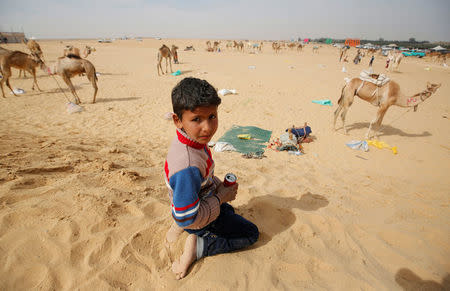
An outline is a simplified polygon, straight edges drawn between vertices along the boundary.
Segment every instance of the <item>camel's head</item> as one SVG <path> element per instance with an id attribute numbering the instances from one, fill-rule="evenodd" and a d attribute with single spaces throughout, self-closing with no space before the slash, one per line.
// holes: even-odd
<path id="1" fill-rule="evenodd" d="M 47 69 L 44 62 L 41 58 L 40 54 L 34 53 L 33 53 L 28 57 L 30 58 L 36 63 L 38 64 L 36 65 L 39 65 L 41 69 L 45 71 Z"/>
<path id="2" fill-rule="evenodd" d="M 427 82 L 427 91 L 432 92 L 430 93 L 435 93 L 437 90 L 441 85 L 441 83 L 438 84 Z"/>
<path id="3" fill-rule="evenodd" d="M 177 46 L 173 45 L 172 46 L 172 50 L 177 50 L 179 48 Z"/>

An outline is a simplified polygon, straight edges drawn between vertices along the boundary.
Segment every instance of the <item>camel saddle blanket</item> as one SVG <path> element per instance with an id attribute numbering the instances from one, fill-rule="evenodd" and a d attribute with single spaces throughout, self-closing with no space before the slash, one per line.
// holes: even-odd
<path id="1" fill-rule="evenodd" d="M 360 74 L 359 78 L 364 81 L 370 82 L 380 87 L 389 82 L 390 80 L 386 75 L 382 74 L 373 74 L 372 72 L 365 70 L 363 70 Z"/>

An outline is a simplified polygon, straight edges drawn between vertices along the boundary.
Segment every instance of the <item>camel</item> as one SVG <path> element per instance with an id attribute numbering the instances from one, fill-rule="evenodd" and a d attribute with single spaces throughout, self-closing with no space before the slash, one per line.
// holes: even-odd
<path id="1" fill-rule="evenodd" d="M 398 71 L 400 63 L 404 56 L 403 55 L 401 52 L 394 52 L 390 51 L 388 54 L 389 64 L 387 69 L 390 71 L 392 71 L 394 70 Z"/>
<path id="2" fill-rule="evenodd" d="M 208 41 L 206 41 L 207 51 L 211 51 L 209 50 L 212 49 L 211 43 L 208 39 Z"/>
<path id="3" fill-rule="evenodd" d="M 80 50 L 80 49 L 75 47 L 71 45 L 66 45 L 66 47 L 64 49 L 64 55 L 61 57 L 59 58 L 63 58 L 69 55 L 70 54 L 75 55 L 81 57 Z M 85 48 L 83 52 L 83 58 L 87 58 L 89 54 L 96 51 L 95 47 L 85 46 Z"/>
<path id="4" fill-rule="evenodd" d="M 413 107 L 416 112 L 418 105 L 430 97 L 442 84 L 432 84 L 428 82 L 425 90 L 411 96 L 404 95 L 401 91 L 399 85 L 394 81 L 390 81 L 380 87 L 370 82 L 364 81 L 359 78 L 353 78 L 347 82 L 342 89 L 341 96 L 338 101 L 338 107 L 334 113 L 334 128 L 335 128 L 337 117 L 342 110 L 341 118 L 342 118 L 344 133 L 347 134 L 347 130 L 345 124 L 346 113 L 352 104 L 355 96 L 356 96 L 374 105 L 379 107 L 376 117 L 371 121 L 366 136 L 367 140 L 373 125 L 375 124 L 375 135 L 376 137 L 384 116 L 390 106 L 394 105 L 402 107 Z"/>
<path id="5" fill-rule="evenodd" d="M 244 49 L 244 45 L 242 41 L 236 42 L 237 41 L 233 41 L 233 46 L 235 49 L 236 47 L 238 51 L 242 51 L 242 53 Z"/>
<path id="6" fill-rule="evenodd" d="M 319 47 L 317 46 L 313 46 L 312 52 L 315 53 L 319 53 Z"/>
<path id="7" fill-rule="evenodd" d="M 171 52 L 171 53 L 173 56 L 174 65 L 175 64 L 179 64 L 177 51 L 178 47 L 174 45 L 172 45 Z"/>
<path id="8" fill-rule="evenodd" d="M 13 90 L 10 85 L 9 79 L 11 75 L 11 69 L 12 67 L 26 71 L 33 75 L 33 83 L 32 90 L 34 90 L 34 86 L 35 84 L 40 92 L 41 90 L 37 84 L 36 75 L 36 67 L 40 66 L 41 69 L 45 70 L 45 66 L 44 63 L 39 56 L 34 54 L 30 55 L 19 51 L 14 51 L 4 56 L 1 61 L 1 67 L 3 71 L 3 77 L 0 81 L 1 90 L 4 98 L 6 98 L 4 92 L 3 85 L 6 81 L 6 84 L 14 95 L 17 96 Z"/>
<path id="9" fill-rule="evenodd" d="M 227 41 L 226 46 L 227 49 L 229 49 L 233 48 L 233 42 L 231 41 Z"/>
<path id="10" fill-rule="evenodd" d="M 87 58 L 89 54 L 90 55 L 93 51 L 94 52 L 97 50 L 94 47 L 88 46 L 86 45 L 84 50 L 83 53 L 84 54 L 83 58 Z"/>
<path id="11" fill-rule="evenodd" d="M 213 48 L 214 53 L 215 52 L 219 51 L 220 48 L 219 47 L 220 42 L 216 41 L 214 41 Z"/>
<path id="12" fill-rule="evenodd" d="M 27 46 L 31 53 L 31 54 L 35 54 L 37 56 L 41 59 L 43 58 L 43 53 L 41 49 L 39 44 L 34 40 L 30 39 L 26 43 L 24 39 L 23 41 Z"/>
<path id="13" fill-rule="evenodd" d="M 161 63 L 162 63 L 162 59 L 165 58 L 166 62 L 166 74 L 168 71 L 168 64 L 170 65 L 171 73 L 173 72 L 171 64 L 172 63 L 171 58 L 172 58 L 172 54 L 168 46 L 164 45 L 159 49 L 157 56 L 157 65 L 158 75 L 160 75 L 160 70 L 159 72 L 160 68 L 163 75 L 164 73 Z"/>
<path id="14" fill-rule="evenodd" d="M 297 46 L 297 51 L 302 51 L 303 47 L 303 46 L 300 42 Z"/>
<path id="15" fill-rule="evenodd" d="M 295 48 L 296 44 L 294 43 L 289 43 L 288 46 L 289 49 L 293 50 Z"/>
<path id="16" fill-rule="evenodd" d="M 70 54 L 64 57 L 59 58 L 52 68 L 47 68 L 49 74 L 53 75 L 54 74 L 61 76 L 70 89 L 75 98 L 76 105 L 81 103 L 81 102 L 70 79 L 75 76 L 80 75 L 85 73 L 88 79 L 91 83 L 94 89 L 93 99 L 92 103 L 95 103 L 98 89 L 97 84 L 97 80 L 96 71 L 94 66 L 89 60 L 83 59 L 79 56 L 72 54 Z"/>
<path id="17" fill-rule="evenodd" d="M 273 50 L 277 53 L 278 53 L 281 48 L 281 45 L 279 43 L 275 42 L 273 42 L 272 45 Z"/>

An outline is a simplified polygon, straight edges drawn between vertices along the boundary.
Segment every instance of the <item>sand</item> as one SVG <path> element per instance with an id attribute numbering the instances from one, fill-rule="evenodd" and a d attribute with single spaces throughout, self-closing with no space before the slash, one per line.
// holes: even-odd
<path id="1" fill-rule="evenodd" d="M 367 153 L 347 148 L 346 141 L 363 139 L 369 123 L 374 118 L 377 108 L 357 98 L 347 116 L 349 134 L 344 136 L 339 119 L 337 133 L 332 128 L 332 119 L 345 77 L 355 77 L 368 65 L 369 57 L 365 57 L 360 65 L 338 63 L 338 49 L 325 45 L 314 55 L 310 44 L 301 52 L 284 50 L 276 55 L 268 42 L 260 53 L 254 54 L 223 50 L 219 53 L 205 52 L 205 40 L 145 39 L 143 42 L 125 39 L 102 45 L 92 40 L 56 41 L 40 41 L 48 64 L 61 55 L 65 45 L 94 45 L 98 50 L 88 57 L 99 73 L 97 104 L 91 104 L 93 89 L 86 77 L 74 77 L 73 82 L 83 103 L 84 112 L 70 114 L 66 111 L 67 101 L 53 78 L 38 69 L 38 82 L 43 92 L 31 90 L 32 78 L 18 78 L 18 70 L 13 70 L 12 87 L 25 89 L 26 93 L 15 97 L 5 88 L 7 99 L 0 98 L 0 290 L 171 290 L 176 289 L 199 290 L 399 290 L 404 289 L 439 290 L 450 287 L 450 178 L 449 69 L 424 59 L 404 58 L 399 72 L 388 73 L 410 95 L 424 89 L 427 81 L 443 84 L 440 89 L 416 111 L 391 106 L 385 117 L 379 139 L 399 148 L 397 156 L 387 149 L 371 148 Z M 296 156 L 267 149 L 263 159 L 243 159 L 239 153 L 214 153 L 217 176 L 222 177 L 229 171 L 238 176 L 240 186 L 237 198 L 232 204 L 240 214 L 256 223 L 261 233 L 259 241 L 253 247 L 238 252 L 204 258 L 193 265 L 186 278 L 176 281 L 170 269 L 172 261 L 182 253 L 186 233 L 172 247 L 165 244 L 165 234 L 171 223 L 170 204 L 163 178 L 163 166 L 169 144 L 175 133 L 174 125 L 163 116 L 171 110 L 170 93 L 176 83 L 188 75 L 205 79 L 218 88 L 236 89 L 238 94 L 224 96 L 219 111 L 219 127 L 213 140 L 218 140 L 233 124 L 256 126 L 273 131 L 272 137 L 279 137 L 287 127 L 309 123 L 316 141 L 304 145 L 306 155 Z M 181 70 L 182 76 L 156 75 L 156 52 L 161 43 L 178 45 L 180 65 L 172 65 L 174 70 Z M 385 57 L 375 55 L 375 72 L 384 72 Z M 315 99 L 331 99 L 333 107 L 311 103 Z M 61 78 L 55 77 L 69 99 L 73 98 Z M 8 44 L 7 48 L 25 50 L 24 44 Z M 182 50 L 186 45 L 194 45 L 196 52 Z M 352 48 L 350 59 L 356 54 Z"/>

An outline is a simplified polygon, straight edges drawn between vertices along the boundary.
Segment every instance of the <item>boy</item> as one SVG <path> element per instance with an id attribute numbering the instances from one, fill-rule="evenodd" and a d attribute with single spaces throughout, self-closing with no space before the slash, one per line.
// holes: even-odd
<path id="1" fill-rule="evenodd" d="M 173 118 L 174 123 L 177 128 L 177 135 L 170 146 L 165 165 L 165 179 L 172 205 L 172 216 L 175 222 L 168 232 L 166 237 L 169 242 L 175 241 L 180 232 L 180 227 L 189 233 L 185 244 L 184 251 L 180 258 L 172 264 L 172 269 L 178 280 L 185 276 L 190 265 L 196 260 L 206 256 L 229 252 L 249 246 L 256 242 L 259 236 L 259 230 L 253 223 L 234 213 L 233 207 L 227 203 L 235 199 L 237 192 L 238 184 L 227 187 L 214 174 L 214 162 L 207 144 L 212 138 L 218 127 L 218 119 L 217 110 L 221 100 L 218 96 L 216 91 L 207 81 L 194 78 L 185 78 L 176 85 L 172 92 Z"/>

